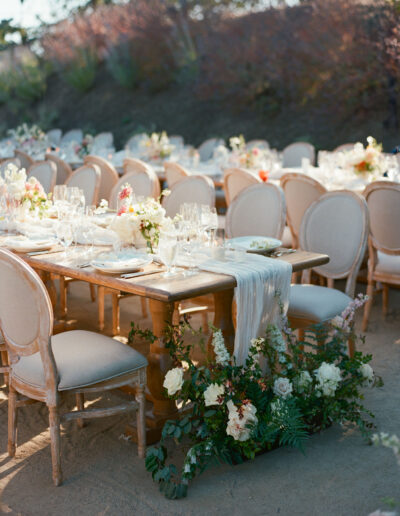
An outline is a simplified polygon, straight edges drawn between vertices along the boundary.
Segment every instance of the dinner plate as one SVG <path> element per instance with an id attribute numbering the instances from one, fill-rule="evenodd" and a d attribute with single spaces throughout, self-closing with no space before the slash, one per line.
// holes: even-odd
<path id="1" fill-rule="evenodd" d="M 57 243 L 54 239 L 34 238 L 29 238 L 25 236 L 15 236 L 6 238 L 3 242 L 4 246 L 14 251 L 24 253 L 36 251 L 48 250 Z"/>
<path id="2" fill-rule="evenodd" d="M 137 271 L 152 262 L 152 257 L 144 253 L 122 253 L 118 255 L 115 253 L 103 253 L 90 263 L 92 267 L 101 272 L 109 274 L 117 274 Z"/>
<path id="3" fill-rule="evenodd" d="M 282 246 L 282 241 L 271 237 L 253 236 L 244 236 L 230 239 L 227 241 L 233 246 L 238 246 L 244 249 L 250 253 L 269 253 Z"/>

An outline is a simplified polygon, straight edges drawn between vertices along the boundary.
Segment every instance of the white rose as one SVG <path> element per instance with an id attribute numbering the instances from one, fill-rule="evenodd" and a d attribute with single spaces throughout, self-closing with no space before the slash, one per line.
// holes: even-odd
<path id="1" fill-rule="evenodd" d="M 183 384 L 183 368 L 175 368 L 170 370 L 166 373 L 163 385 L 168 391 L 169 396 L 173 395 L 180 390 Z"/>
<path id="2" fill-rule="evenodd" d="M 299 375 L 297 376 L 296 381 L 296 385 L 298 392 L 302 393 L 303 392 L 308 389 L 309 385 L 313 382 L 311 376 L 308 371 L 301 371 Z"/>
<path id="3" fill-rule="evenodd" d="M 238 409 L 230 399 L 227 404 L 229 412 L 229 417 L 226 431 L 227 435 L 232 436 L 235 440 L 242 441 L 248 440 L 251 434 L 251 428 L 246 427 L 250 423 L 255 425 L 258 423 L 258 419 L 255 415 L 257 411 L 255 407 L 251 403 L 243 404 L 240 409 L 240 414 Z"/>
<path id="4" fill-rule="evenodd" d="M 285 398 L 290 397 L 293 390 L 293 387 L 290 381 L 286 378 L 277 378 L 274 382 L 273 390 L 276 395 Z"/>
<path id="5" fill-rule="evenodd" d="M 338 385 L 341 380 L 341 372 L 339 368 L 333 364 L 329 364 L 324 361 L 319 368 L 315 371 L 315 375 L 318 382 L 318 386 L 317 387 L 324 395 L 329 397 L 334 395 Z"/>
<path id="6" fill-rule="evenodd" d="M 364 378 L 370 383 L 372 383 L 374 378 L 374 372 L 372 368 L 369 364 L 362 364 L 360 367 L 360 371 L 363 377 Z"/>
<path id="7" fill-rule="evenodd" d="M 221 403 L 218 400 L 219 397 L 223 395 L 225 391 L 224 386 L 220 385 L 214 383 L 214 384 L 209 385 L 205 391 L 204 392 L 205 405 L 208 406 L 217 405 Z"/>

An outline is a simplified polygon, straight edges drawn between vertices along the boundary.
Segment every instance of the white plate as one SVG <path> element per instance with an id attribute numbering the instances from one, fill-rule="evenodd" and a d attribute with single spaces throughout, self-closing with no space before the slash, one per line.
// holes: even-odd
<path id="1" fill-rule="evenodd" d="M 47 250 L 56 244 L 56 241 L 54 240 L 39 238 L 29 238 L 25 236 L 17 236 L 13 237 L 9 237 L 4 240 L 4 246 L 12 250 L 23 253 L 38 251 Z"/>
<path id="2" fill-rule="evenodd" d="M 244 236 L 230 239 L 227 241 L 234 246 L 240 246 L 248 252 L 253 253 L 269 253 L 283 245 L 280 240 L 271 237 L 253 236 Z"/>
<path id="3" fill-rule="evenodd" d="M 118 256 L 114 253 L 104 253 L 91 262 L 92 267 L 101 272 L 111 274 L 117 274 L 129 272 L 134 272 L 139 270 L 152 262 L 152 257 L 144 253 L 133 253 L 129 256 L 124 255 Z"/>

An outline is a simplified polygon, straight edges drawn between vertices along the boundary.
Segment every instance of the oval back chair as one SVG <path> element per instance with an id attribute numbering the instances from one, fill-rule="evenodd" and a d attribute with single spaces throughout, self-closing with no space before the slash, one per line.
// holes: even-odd
<path id="1" fill-rule="evenodd" d="M 224 145 L 224 140 L 219 138 L 211 138 L 206 140 L 205 140 L 197 149 L 199 153 L 200 159 L 202 162 L 210 160 L 212 158 L 214 150 L 220 145 Z"/>
<path id="2" fill-rule="evenodd" d="M 306 142 L 294 142 L 284 148 L 282 153 L 283 157 L 283 168 L 299 167 L 301 166 L 303 158 L 308 158 L 313 166 L 315 162 L 315 150 L 314 146 Z"/>
<path id="3" fill-rule="evenodd" d="M 100 168 L 94 164 L 84 165 L 73 172 L 69 177 L 65 183 L 69 187 L 77 187 L 83 190 L 85 198 L 86 205 L 95 205 L 98 201 L 98 195 L 101 177 Z"/>
<path id="4" fill-rule="evenodd" d="M 172 217 L 179 213 L 181 205 L 185 203 L 194 203 L 208 205 L 211 207 L 215 207 L 215 189 L 214 184 L 210 178 L 200 175 L 194 175 L 183 179 L 182 179 L 173 185 L 170 195 L 163 198 L 162 203 L 166 211 L 167 216 Z"/>
<path id="5" fill-rule="evenodd" d="M 238 168 L 230 168 L 224 170 L 224 186 L 225 198 L 227 206 L 237 197 L 237 195 L 250 186 L 262 183 L 261 179 L 250 172 L 244 169 Z"/>
<path id="6" fill-rule="evenodd" d="M 56 166 L 57 171 L 56 184 L 61 185 L 65 183 L 70 175 L 72 174 L 72 170 L 68 163 L 60 158 L 50 153 L 46 153 L 45 156 L 46 160 L 53 162 Z"/>
<path id="7" fill-rule="evenodd" d="M 71 143 L 76 143 L 80 144 L 82 142 L 83 138 L 83 133 L 82 129 L 72 129 L 68 131 L 62 136 L 60 145 L 61 147 L 66 146 Z"/>
<path id="8" fill-rule="evenodd" d="M 46 136 L 49 144 L 54 146 L 59 147 L 61 143 L 62 134 L 62 130 L 57 128 L 56 128 L 47 132 Z"/>
<path id="9" fill-rule="evenodd" d="M 100 186 L 99 188 L 98 199 L 104 199 L 108 201 L 110 200 L 111 191 L 119 179 L 118 173 L 113 165 L 105 159 L 97 156 L 89 155 L 84 158 L 84 163 L 89 165 L 93 164 L 98 166 L 100 170 L 101 174 Z"/>
<path id="10" fill-rule="evenodd" d="M 9 158 L 11 159 L 6 159 L 0 163 L 0 177 L 4 176 L 4 172 L 7 168 L 10 165 L 14 165 L 19 168 L 18 169 L 22 168 L 20 160 L 17 158 Z"/>
<path id="11" fill-rule="evenodd" d="M 54 187 L 56 183 L 57 171 L 56 165 L 50 161 L 41 161 L 33 164 L 28 170 L 27 177 L 35 177 L 40 183 L 47 194 L 53 192 Z"/>
<path id="12" fill-rule="evenodd" d="M 25 152 L 17 149 L 14 152 L 15 158 L 19 159 L 22 168 L 26 170 L 30 169 L 29 168 L 35 161 L 30 155 Z"/>
<path id="13" fill-rule="evenodd" d="M 164 162 L 164 167 L 167 184 L 169 188 L 170 188 L 176 183 L 182 179 L 191 176 L 190 172 L 183 167 L 179 164 L 174 162 Z"/>

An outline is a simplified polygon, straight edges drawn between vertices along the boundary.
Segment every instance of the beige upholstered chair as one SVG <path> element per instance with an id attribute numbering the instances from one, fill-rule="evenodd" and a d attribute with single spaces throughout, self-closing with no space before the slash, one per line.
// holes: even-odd
<path id="1" fill-rule="evenodd" d="M 16 166 L 19 168 L 21 168 L 21 163 L 19 159 L 17 158 L 9 158 L 11 159 L 6 159 L 0 162 L 0 177 L 2 177 L 4 176 L 4 172 L 8 166 L 9 165 L 11 164 Z"/>
<path id="2" fill-rule="evenodd" d="M 132 187 L 133 193 L 138 196 L 158 198 L 160 194 L 160 187 L 158 178 L 153 176 L 152 171 L 145 171 L 141 173 L 133 172 L 122 175 L 111 191 L 109 205 L 111 209 L 116 209 L 118 204 L 118 195 L 123 185 L 128 184 Z"/>
<path id="3" fill-rule="evenodd" d="M 303 158 L 308 158 L 313 166 L 315 162 L 315 150 L 314 146 L 306 142 L 296 142 L 289 145 L 284 148 L 282 153 L 283 157 L 283 168 L 299 167 L 301 166 Z"/>
<path id="4" fill-rule="evenodd" d="M 367 186 L 364 192 L 370 215 L 369 253 L 368 270 L 368 286 L 367 293 L 369 298 L 365 306 L 362 330 L 366 331 L 373 301 L 374 289 L 374 282 L 379 281 L 383 287 L 383 314 L 387 315 L 388 303 L 389 285 L 400 286 L 400 183 L 385 181 L 376 181 Z"/>
<path id="5" fill-rule="evenodd" d="M 307 209 L 301 224 L 299 240 L 300 248 L 307 251 L 327 254 L 330 258 L 329 263 L 312 269 L 320 275 L 328 279 L 328 287 L 317 286 L 309 284 L 310 271 L 304 271 L 303 276 L 303 284 L 291 286 L 288 314 L 289 320 L 293 328 L 305 328 L 317 323 L 325 322 L 342 313 L 354 297 L 356 280 L 366 249 L 368 230 L 368 209 L 364 198 L 353 192 L 343 190 L 328 193 L 322 196 Z M 345 293 L 334 288 L 334 279 L 346 279 Z M 349 351 L 352 356 L 354 352 L 354 343 L 349 342 Z"/>
<path id="6" fill-rule="evenodd" d="M 35 162 L 35 160 L 25 152 L 17 149 L 14 152 L 15 158 L 19 159 L 22 168 L 26 170 L 28 170 L 31 165 Z"/>
<path id="7" fill-rule="evenodd" d="M 199 175 L 194 175 L 182 179 L 173 185 L 170 195 L 163 198 L 162 202 L 168 217 L 174 217 L 180 210 L 180 208 L 183 203 L 194 203 L 208 205 L 214 208 L 215 204 L 215 188 L 211 179 L 205 176 Z"/>
<path id="8" fill-rule="evenodd" d="M 53 162 L 49 161 L 43 161 L 34 163 L 28 170 L 27 174 L 27 178 L 34 177 L 39 181 L 43 188 L 46 193 L 52 193 L 56 182 L 57 170 L 56 166 Z"/>
<path id="9" fill-rule="evenodd" d="M 49 144 L 55 146 L 55 147 L 59 147 L 61 143 L 62 134 L 62 130 L 57 128 L 56 128 L 47 132 L 46 137 L 47 135 L 47 140 Z"/>
<path id="10" fill-rule="evenodd" d="M 62 484 L 60 437 L 60 420 L 75 420 L 82 424 L 82 419 L 108 416 L 134 409 L 137 413 L 139 440 L 138 450 L 140 458 L 145 456 L 145 391 L 147 359 L 130 347 L 105 336 L 87 331 L 70 331 L 52 336 L 53 316 L 51 301 L 44 285 L 37 274 L 20 258 L 7 250 L 0 250 L 0 325 L 10 358 L 8 417 L 8 454 L 14 457 L 16 449 L 17 408 L 25 403 L 17 397 L 21 395 L 46 404 L 49 410 L 49 421 L 54 485 Z M 127 385 L 135 387 L 137 402 L 132 401 L 107 409 L 84 409 L 84 394 L 110 390 Z M 60 415 L 60 403 L 62 396 L 68 393 L 75 393 L 78 410 Z"/>
<path id="11" fill-rule="evenodd" d="M 223 139 L 217 138 L 211 138 L 206 140 L 198 147 L 198 149 L 199 155 L 202 162 L 210 160 L 213 156 L 214 151 L 218 146 L 223 145 L 225 143 Z"/>
<path id="12" fill-rule="evenodd" d="M 161 190 L 160 186 L 160 182 L 157 175 L 152 167 L 143 161 L 138 159 L 130 158 L 126 158 L 123 163 L 123 171 L 124 175 L 129 173 L 144 174 L 142 178 L 138 178 L 136 186 L 141 190 L 143 189 L 143 193 L 137 193 L 137 195 L 142 195 L 147 197 L 151 197 L 158 198 L 160 194 Z M 139 181 L 143 181 L 146 186 L 144 189 L 140 185 Z M 149 183 L 150 179 L 151 188 L 147 190 Z"/>
<path id="13" fill-rule="evenodd" d="M 164 167 L 167 184 L 170 189 L 175 183 L 176 183 L 180 180 L 191 175 L 189 171 L 188 171 L 183 167 L 177 163 L 173 162 L 164 162 Z"/>
<path id="14" fill-rule="evenodd" d="M 97 149 L 105 149 L 113 147 L 114 142 L 114 138 L 112 133 L 110 132 L 103 132 L 96 135 L 93 140 L 93 147 Z"/>
<path id="15" fill-rule="evenodd" d="M 185 147 L 184 146 L 184 139 L 182 136 L 178 135 L 171 135 L 170 137 L 169 135 L 169 140 L 170 144 L 174 146 L 176 150 L 177 149 Z"/>
<path id="16" fill-rule="evenodd" d="M 66 146 L 71 143 L 81 143 L 83 139 L 83 131 L 80 129 L 73 129 L 68 131 L 62 136 L 61 141 L 61 147 Z"/>
<path id="17" fill-rule="evenodd" d="M 293 239 L 292 247 L 297 248 L 299 244 L 299 234 L 301 222 L 304 214 L 308 207 L 323 194 L 326 193 L 326 188 L 313 178 L 301 173 L 287 173 L 282 176 L 280 183 L 285 195 L 287 210 L 287 220 Z"/>
<path id="18" fill-rule="evenodd" d="M 140 133 L 134 135 L 129 138 L 125 145 L 125 149 L 129 150 L 133 152 L 139 150 L 141 142 L 145 140 L 148 136 L 146 133 Z"/>
<path id="19" fill-rule="evenodd" d="M 261 236 L 272 237 L 280 239 L 284 230 L 286 217 L 286 209 L 284 195 L 281 188 L 271 183 L 263 183 L 248 187 L 240 193 L 228 208 L 226 219 L 226 235 L 230 238 L 242 236 Z"/>
<path id="20" fill-rule="evenodd" d="M 68 163 L 56 156 L 50 153 L 46 153 L 45 156 L 46 160 L 53 162 L 56 166 L 57 171 L 57 175 L 56 184 L 61 185 L 65 183 L 72 173 L 72 170 Z"/>
<path id="21" fill-rule="evenodd" d="M 265 140 L 261 139 L 253 139 L 255 140 L 251 140 L 246 143 L 246 149 L 248 149 L 250 150 L 254 148 L 264 149 L 266 150 L 270 148 L 270 147 L 269 143 Z"/>
<path id="22" fill-rule="evenodd" d="M 342 144 L 335 148 L 332 152 L 341 152 L 351 150 L 354 148 L 355 143 L 344 143 L 346 144 Z"/>
<path id="23" fill-rule="evenodd" d="M 237 195 L 250 186 L 262 183 L 261 179 L 253 174 L 243 169 L 237 168 L 230 168 L 224 170 L 224 186 L 225 198 L 227 206 L 237 197 Z"/>
<path id="24" fill-rule="evenodd" d="M 95 205 L 98 201 L 98 195 L 101 178 L 101 172 L 99 167 L 93 163 L 89 165 L 84 165 L 73 172 L 67 179 L 65 183 L 68 187 L 77 187 L 83 190 L 85 198 L 86 205 Z"/>
<path id="25" fill-rule="evenodd" d="M 114 166 L 105 159 L 97 156 L 89 155 L 84 158 L 84 163 L 88 165 L 92 165 L 93 164 L 98 166 L 100 170 L 101 174 L 100 184 L 98 196 L 99 200 L 103 199 L 110 200 L 111 191 L 118 181 L 119 177 L 117 172 Z"/>

